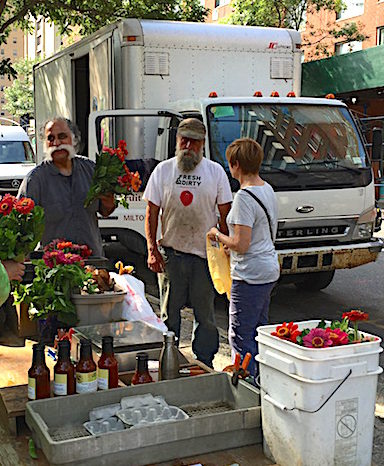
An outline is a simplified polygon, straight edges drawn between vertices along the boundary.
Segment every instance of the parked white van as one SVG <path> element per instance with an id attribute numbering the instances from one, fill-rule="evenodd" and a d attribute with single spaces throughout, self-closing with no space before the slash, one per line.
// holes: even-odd
<path id="1" fill-rule="evenodd" d="M 28 136 L 21 126 L 14 121 L 2 118 L 0 122 L 0 194 L 10 193 L 16 195 L 23 179 L 35 166 L 35 155 Z M 1 124 L 4 121 L 10 125 Z"/>

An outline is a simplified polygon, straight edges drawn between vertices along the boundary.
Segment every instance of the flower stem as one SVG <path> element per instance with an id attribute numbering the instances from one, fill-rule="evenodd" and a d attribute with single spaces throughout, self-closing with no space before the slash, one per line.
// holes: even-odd
<path id="1" fill-rule="evenodd" d="M 357 321 L 354 321 L 354 337 L 355 341 L 358 341 L 359 337 L 358 339 L 358 325 Z"/>

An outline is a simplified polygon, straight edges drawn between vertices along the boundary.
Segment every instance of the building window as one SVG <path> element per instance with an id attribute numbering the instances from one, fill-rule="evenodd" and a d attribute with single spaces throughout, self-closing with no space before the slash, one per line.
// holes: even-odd
<path id="1" fill-rule="evenodd" d="M 17 56 L 17 52 L 15 49 L 13 52 L 13 56 L 17 57 L 15 56 Z"/>
<path id="2" fill-rule="evenodd" d="M 344 0 L 344 2 L 345 8 L 338 13 L 337 12 L 336 19 L 345 19 L 357 16 L 364 14 L 364 0 Z"/>
<path id="3" fill-rule="evenodd" d="M 17 39 L 15 36 L 13 39 L 13 44 L 16 44 L 17 43 Z"/>
<path id="4" fill-rule="evenodd" d="M 41 43 L 41 36 L 38 36 L 36 40 L 36 44 L 38 47 Z"/>
<path id="5" fill-rule="evenodd" d="M 0 87 L 0 91 L 4 91 L 5 86 L 1 85 Z"/>
<path id="6" fill-rule="evenodd" d="M 4 80 L 4 75 L 1 75 L 0 78 L 2 80 Z"/>
<path id="7" fill-rule="evenodd" d="M 220 4 L 220 0 L 215 0 L 215 8 L 217 8 Z"/>
<path id="8" fill-rule="evenodd" d="M 377 45 L 384 45 L 384 26 L 382 26 L 377 28 Z"/>
<path id="9" fill-rule="evenodd" d="M 4 53 L 4 49 L 1 49 L 0 52 L 1 55 L 4 55 L 5 51 Z"/>
<path id="10" fill-rule="evenodd" d="M 344 43 L 336 44 L 335 45 L 335 55 L 340 55 L 348 53 L 357 51 L 362 50 L 362 41 L 353 41 Z"/>
<path id="11" fill-rule="evenodd" d="M 0 101 L 2 105 L 3 104 L 5 103 L 5 99 L 3 98 L 2 97 Z"/>
<path id="12" fill-rule="evenodd" d="M 5 115 L 5 112 L 1 112 L 0 115 L 3 116 Z"/>

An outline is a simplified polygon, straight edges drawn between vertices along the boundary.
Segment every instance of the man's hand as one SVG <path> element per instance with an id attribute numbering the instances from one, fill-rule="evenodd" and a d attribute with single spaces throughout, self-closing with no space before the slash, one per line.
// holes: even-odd
<path id="1" fill-rule="evenodd" d="M 2 261 L 2 263 L 8 275 L 10 281 L 14 280 L 21 281 L 23 276 L 25 272 L 25 266 L 23 263 L 19 263 L 12 260 L 8 260 L 6 261 Z"/>
<path id="2" fill-rule="evenodd" d="M 99 198 L 101 202 L 100 210 L 100 214 L 105 217 L 109 216 L 115 209 L 116 207 L 115 201 L 113 193 L 106 193 L 108 194 L 100 195 Z"/>
<path id="3" fill-rule="evenodd" d="M 152 271 L 156 273 L 160 273 L 164 272 L 165 266 L 164 260 L 161 254 L 158 250 L 157 248 L 154 249 L 149 251 L 148 254 L 148 261 L 147 259 L 148 268 Z"/>

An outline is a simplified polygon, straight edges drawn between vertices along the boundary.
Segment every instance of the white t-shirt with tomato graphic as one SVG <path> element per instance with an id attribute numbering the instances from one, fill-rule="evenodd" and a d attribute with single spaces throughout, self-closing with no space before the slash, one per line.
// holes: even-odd
<path id="1" fill-rule="evenodd" d="M 210 228 L 217 224 L 218 214 L 215 206 L 232 202 L 232 193 L 226 173 L 220 164 L 203 158 L 193 171 L 187 173 L 179 170 L 176 157 L 160 163 L 151 174 L 143 196 L 145 200 L 161 207 L 161 226 L 162 236 L 160 244 L 182 252 L 194 254 L 206 259 L 206 235 Z"/>

